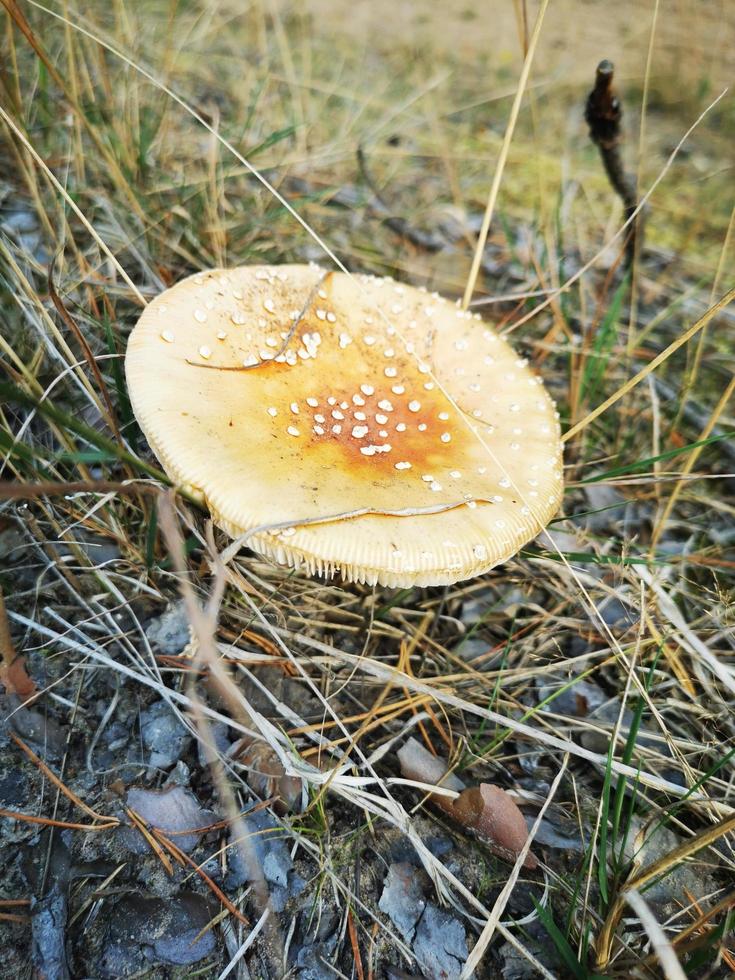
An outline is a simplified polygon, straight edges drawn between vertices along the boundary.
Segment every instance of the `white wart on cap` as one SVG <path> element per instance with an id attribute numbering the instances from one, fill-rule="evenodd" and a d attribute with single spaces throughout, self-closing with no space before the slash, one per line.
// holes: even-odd
<path id="1" fill-rule="evenodd" d="M 562 492 L 561 445 L 557 414 L 541 382 L 493 328 L 439 296 L 386 279 L 325 272 L 314 265 L 220 269 L 188 278 L 160 295 L 147 308 L 130 336 L 126 357 L 127 380 L 135 414 L 150 444 L 172 480 L 200 496 L 217 523 L 233 537 L 264 526 L 247 541 L 248 546 L 277 562 L 355 581 L 395 586 L 447 584 L 476 575 L 511 557 L 541 530 L 558 509 Z"/>

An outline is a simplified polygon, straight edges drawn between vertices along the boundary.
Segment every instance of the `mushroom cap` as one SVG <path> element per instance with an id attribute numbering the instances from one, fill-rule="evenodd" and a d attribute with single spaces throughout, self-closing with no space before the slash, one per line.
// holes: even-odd
<path id="1" fill-rule="evenodd" d="M 448 584 L 477 575 L 512 556 L 543 528 L 559 507 L 563 486 L 559 418 L 543 384 L 493 328 L 439 295 L 383 278 L 326 272 L 311 264 L 214 270 L 187 278 L 151 301 L 131 334 L 126 355 L 126 372 L 133 410 L 150 444 L 171 479 L 203 500 L 217 524 L 235 538 L 252 531 L 246 545 L 282 564 L 362 582 L 396 586 Z"/>

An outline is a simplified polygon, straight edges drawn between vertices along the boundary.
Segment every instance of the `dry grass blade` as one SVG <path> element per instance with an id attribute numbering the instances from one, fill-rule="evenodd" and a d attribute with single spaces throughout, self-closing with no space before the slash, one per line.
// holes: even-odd
<path id="1" fill-rule="evenodd" d="M 625 899 L 638 916 L 646 931 L 660 963 L 666 980 L 686 980 L 687 975 L 681 966 L 674 948 L 647 904 L 636 889 L 627 889 L 624 893 Z"/>
<path id="2" fill-rule="evenodd" d="M 692 838 L 685 841 L 679 846 L 665 855 L 657 861 L 639 871 L 628 883 L 628 887 L 639 891 L 654 879 L 663 874 L 703 848 L 708 847 L 724 836 L 735 831 L 735 816 L 731 816 L 718 822 Z"/>
<path id="3" fill-rule="evenodd" d="M 156 496 L 163 492 L 161 487 L 137 481 L 126 482 L 108 481 L 85 481 L 55 482 L 47 481 L 30 485 L 22 484 L 6 484 L 0 485 L 0 500 L 28 500 L 40 497 L 67 496 L 73 494 L 113 494 L 130 495 L 145 494 Z"/>
<path id="4" fill-rule="evenodd" d="M 63 198 L 79 219 L 97 244 L 117 270 L 141 305 L 146 305 L 146 300 L 113 253 L 57 178 L 29 141 L 6 111 L 0 105 L 0 116 L 15 136 L 23 145 L 46 175 L 57 191 Z"/>
<path id="5" fill-rule="evenodd" d="M 662 513 L 658 519 L 651 538 L 651 548 L 655 548 L 671 516 L 679 496 L 685 485 L 685 481 L 694 468 L 704 449 L 704 445 L 698 445 L 687 457 L 682 468 L 681 477 L 675 484 Z M 702 432 L 696 441 L 700 443 L 706 443 L 735 392 L 735 376 L 733 376 L 714 409 L 711 416 Z"/>
<path id="6" fill-rule="evenodd" d="M 527 840 L 519 854 L 508 878 L 493 906 L 489 917 L 470 955 L 463 968 L 460 980 L 468 980 L 479 965 L 493 937 L 499 920 L 504 911 L 511 894 L 514 888 L 535 835 L 548 808 L 555 796 L 558 788 L 567 768 L 569 757 L 565 756 L 561 767 L 554 780 L 530 831 Z"/>
<path id="7" fill-rule="evenodd" d="M 589 425 L 593 421 L 605 412 L 654 371 L 681 347 L 686 344 L 716 316 L 728 307 L 735 297 L 735 286 L 725 293 L 721 299 L 715 304 L 687 330 L 634 376 L 623 385 L 613 394 L 568 430 L 563 436 L 564 441 L 568 441 Z"/>
<path id="8" fill-rule="evenodd" d="M 642 567 L 636 567 L 636 573 L 647 585 L 655 593 L 660 612 L 668 621 L 682 647 L 688 651 L 690 655 L 704 663 L 708 670 L 718 678 L 731 695 L 735 693 L 735 667 L 721 661 L 695 633 L 690 627 L 675 603 L 667 593 L 662 584 L 655 579 L 648 570 Z"/>
<path id="9" fill-rule="evenodd" d="M 594 267 L 610 246 L 619 240 L 627 231 L 649 201 L 657 188 L 666 175 L 685 143 L 704 119 L 721 101 L 729 91 L 725 88 L 697 118 L 678 141 L 666 162 L 646 193 L 640 199 L 636 209 L 605 243 L 601 249 L 561 285 L 548 292 L 545 300 L 529 312 L 525 314 L 506 329 L 505 334 L 514 332 L 556 301 L 561 294 L 567 291 L 578 282 Z"/>
<path id="10" fill-rule="evenodd" d="M 525 724 L 462 698 L 438 686 L 430 685 L 402 674 L 396 669 L 366 658 L 360 658 L 329 647 L 305 636 L 288 635 L 297 644 L 320 650 L 356 667 L 361 671 L 382 681 L 394 678 L 395 682 L 416 693 L 430 695 L 437 701 L 472 715 L 476 715 L 528 738 L 530 742 L 537 742 L 593 763 L 604 769 L 607 764 L 606 756 L 589 750 L 571 741 Z M 671 794 L 677 797 L 686 797 L 691 800 L 714 804 L 705 794 L 693 792 L 671 781 L 612 759 L 610 765 L 616 774 L 630 777 L 645 785 Z M 728 814 L 733 808 L 726 804 L 721 808 Z M 288 653 L 288 649 L 284 644 L 283 650 Z M 279 632 L 273 631 L 277 637 Z"/>
<path id="11" fill-rule="evenodd" d="M 74 336 L 82 350 L 85 359 L 95 379 L 96 384 L 104 400 L 108 425 L 118 441 L 122 443 L 122 438 L 120 433 L 116 416 L 109 391 L 93 353 L 84 335 L 64 304 L 55 287 L 53 279 L 54 270 L 52 261 L 49 266 L 48 275 L 48 288 L 50 297 L 57 312 L 66 326 Z"/>
<path id="12" fill-rule="evenodd" d="M 621 892 L 612 903 L 596 944 L 599 969 L 605 969 L 609 961 L 613 940 L 628 894 L 632 890 L 639 892 L 647 885 L 705 847 L 710 846 L 727 834 L 735 831 L 735 815 L 722 820 L 693 837 L 685 841 L 658 860 L 638 871 L 626 882 Z"/>
<path id="13" fill-rule="evenodd" d="M 537 46 L 541 35 L 541 31 L 549 0 L 542 0 L 528 47 L 526 53 L 499 156 L 495 169 L 493 179 L 476 245 L 471 268 L 462 300 L 462 308 L 466 310 L 470 304 L 477 280 L 498 195 L 505 170 L 505 166 L 519 113 Z"/>
<path id="14" fill-rule="evenodd" d="M 116 179 L 117 186 L 128 189 L 117 161 L 98 132 L 96 127 L 73 97 L 72 93 L 66 85 L 63 77 L 45 51 L 16 0 L 0 0 L 46 69 L 74 109 L 76 119 L 83 124 L 88 135 L 93 141 Z M 144 217 L 140 205 L 133 195 L 128 191 L 126 195 L 127 203 L 140 218 Z"/>
<path id="15" fill-rule="evenodd" d="M 271 916 L 271 908 L 266 908 L 262 913 L 254 926 L 227 965 L 218 976 L 216 980 L 225 980 L 240 962 L 245 954 L 251 947 Z"/>

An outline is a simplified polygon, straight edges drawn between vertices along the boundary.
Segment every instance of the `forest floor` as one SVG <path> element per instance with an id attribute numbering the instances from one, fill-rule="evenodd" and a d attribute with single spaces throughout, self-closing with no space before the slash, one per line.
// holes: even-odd
<path id="1" fill-rule="evenodd" d="M 124 344 L 146 301 L 196 270 L 253 263 L 325 261 L 317 241 L 251 172 L 255 167 L 350 270 L 388 275 L 455 298 L 462 295 L 538 6 L 504 0 L 489 5 L 330 0 L 87 4 L 2 0 L 0 21 L 0 680 L 0 977 L 325 977 L 725 977 L 735 972 L 735 715 L 735 419 L 734 415 L 735 109 L 734 5 L 553 0 L 548 6 L 503 176 L 473 303 L 539 371 L 559 408 L 565 440 L 565 498 L 549 530 L 502 567 L 451 587 L 395 590 L 310 578 L 243 551 L 229 562 L 225 588 L 217 559 L 230 541 L 183 495 L 159 492 L 167 483 L 132 414 L 123 371 Z M 584 123 L 585 101 L 602 58 L 612 58 L 623 109 L 623 159 L 646 201 L 633 269 L 625 272 L 621 209 Z M 502 852 L 460 809 L 404 780 L 417 768 L 452 772 L 456 792 L 489 783 L 506 791 L 533 832 L 531 863 Z"/>

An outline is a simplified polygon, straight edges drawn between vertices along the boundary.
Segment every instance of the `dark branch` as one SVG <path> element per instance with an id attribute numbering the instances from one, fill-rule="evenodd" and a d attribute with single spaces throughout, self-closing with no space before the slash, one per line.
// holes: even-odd
<path id="1" fill-rule="evenodd" d="M 587 99 L 585 111 L 585 119 L 589 127 L 590 138 L 598 146 L 605 170 L 611 185 L 623 202 L 626 222 L 631 218 L 637 207 L 637 191 L 635 178 L 626 172 L 622 161 L 620 123 L 622 116 L 622 106 L 613 88 L 614 65 L 608 60 L 604 60 L 597 66 L 595 84 Z M 636 253 L 636 236 L 642 237 L 641 216 L 637 215 L 629 227 L 625 243 L 626 267 L 631 267 Z"/>

